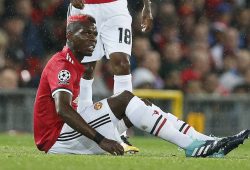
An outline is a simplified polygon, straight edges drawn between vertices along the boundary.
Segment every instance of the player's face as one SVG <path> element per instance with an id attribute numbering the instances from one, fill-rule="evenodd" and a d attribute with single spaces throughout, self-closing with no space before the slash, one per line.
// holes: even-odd
<path id="1" fill-rule="evenodd" d="M 91 56 L 94 50 L 96 43 L 97 30 L 95 24 L 93 23 L 88 22 L 83 24 L 82 23 L 79 27 L 79 29 L 77 29 L 73 35 L 74 49 L 77 52 L 84 56 Z"/>

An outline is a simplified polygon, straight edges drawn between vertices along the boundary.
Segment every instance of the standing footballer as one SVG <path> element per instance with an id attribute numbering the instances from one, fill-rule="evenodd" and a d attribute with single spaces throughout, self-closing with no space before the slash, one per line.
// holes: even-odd
<path id="1" fill-rule="evenodd" d="M 86 67 L 86 71 L 84 75 L 81 79 L 81 90 L 84 94 L 79 100 L 78 112 L 82 110 L 93 103 L 92 98 L 92 94 L 93 72 L 95 68 L 96 62 L 101 59 L 105 55 L 109 59 L 112 69 L 114 76 L 114 86 L 113 93 L 116 94 L 124 91 L 125 90 L 132 91 L 132 83 L 130 69 L 130 65 L 129 58 L 131 54 L 132 40 L 132 34 L 131 27 L 132 19 L 129 13 L 127 6 L 127 0 L 71 0 L 68 10 L 68 17 L 72 15 L 79 14 L 87 14 L 93 16 L 96 20 L 97 31 L 98 33 L 97 39 L 97 43 L 93 53 L 91 57 L 85 57 L 82 61 Z M 142 31 L 147 31 L 151 30 L 152 25 L 151 0 L 143 0 L 144 6 L 142 13 Z M 126 133 L 122 133 L 127 130 L 127 126 L 125 124 L 123 120 L 121 120 L 118 125 L 118 129 L 124 139 L 125 143 L 129 144 L 124 137 Z M 135 152 L 139 151 L 136 147 L 126 146 L 130 149 Z"/>

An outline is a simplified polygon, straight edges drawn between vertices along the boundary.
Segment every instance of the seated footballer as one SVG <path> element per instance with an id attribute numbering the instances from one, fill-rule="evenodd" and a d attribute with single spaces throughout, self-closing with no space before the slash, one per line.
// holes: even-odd
<path id="1" fill-rule="evenodd" d="M 84 56 L 91 56 L 96 44 L 96 40 L 97 32 L 94 18 L 88 15 L 73 15 L 68 18 L 67 23 L 67 45 L 61 51 L 57 53 L 49 60 L 42 73 L 40 83 L 38 88 L 34 106 L 34 138 L 38 149 L 46 153 L 57 154 L 98 154 L 109 153 L 113 155 L 123 155 L 126 150 L 123 146 L 118 132 L 117 125 L 118 121 L 123 119 L 127 128 L 134 126 L 157 137 L 161 138 L 178 146 L 184 149 L 186 157 L 223 157 L 231 151 L 236 148 L 248 138 L 249 130 L 244 130 L 234 136 L 219 138 L 205 135 L 198 132 L 192 127 L 172 114 L 164 112 L 160 108 L 148 101 L 137 97 L 127 90 L 123 92 L 97 102 L 91 106 L 84 108 L 77 108 L 78 103 L 83 100 L 85 93 L 81 88 L 82 82 L 80 81 L 85 70 L 81 62 Z"/>

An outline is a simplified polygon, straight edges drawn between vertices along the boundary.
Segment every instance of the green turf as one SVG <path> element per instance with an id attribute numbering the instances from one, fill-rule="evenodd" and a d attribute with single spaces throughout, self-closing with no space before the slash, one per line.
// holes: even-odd
<path id="1" fill-rule="evenodd" d="M 34 145 L 32 135 L 18 135 L 12 136 L 0 134 L 0 170 L 27 170 L 31 169 L 38 170 L 45 170 L 50 169 L 57 170 L 61 169 L 70 170 L 90 170 L 94 169 L 109 170 L 162 170 L 160 169 L 169 170 L 176 169 L 187 170 L 202 170 L 206 169 L 213 170 L 239 170 L 243 169 L 250 170 L 250 142 L 249 140 L 243 145 L 229 154 L 226 158 L 221 159 L 209 158 L 185 158 L 184 152 L 177 149 L 177 147 L 164 141 L 154 138 L 138 138 L 131 139 L 131 142 L 140 148 L 141 152 L 135 155 L 127 155 L 118 157 L 107 155 L 100 156 L 70 155 L 47 155 L 38 151 Z"/>

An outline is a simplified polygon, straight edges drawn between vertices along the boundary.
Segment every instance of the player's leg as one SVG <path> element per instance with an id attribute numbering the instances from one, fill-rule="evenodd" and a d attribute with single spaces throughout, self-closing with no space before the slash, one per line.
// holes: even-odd
<path id="1" fill-rule="evenodd" d="M 124 91 L 125 90 L 132 91 L 132 80 L 130 70 L 130 63 L 129 58 L 131 54 L 132 42 L 132 36 L 131 27 L 132 19 L 130 15 L 124 11 L 124 14 L 113 17 L 105 22 L 106 23 L 102 26 L 101 33 L 101 38 L 103 42 L 105 49 L 106 56 L 110 59 L 110 63 L 112 67 L 112 70 L 114 74 L 114 87 L 113 91 L 115 95 L 116 94 Z M 127 128 L 122 119 L 117 126 L 118 126 L 119 131 L 122 135 L 120 136 L 127 136 L 126 133 Z"/>
<path id="2" fill-rule="evenodd" d="M 124 91 L 125 90 L 132 92 L 132 80 L 130 70 L 130 66 L 129 57 L 127 54 L 120 52 L 116 52 L 111 54 L 110 55 L 110 61 L 114 75 L 114 88 L 113 90 L 114 94 L 117 94 Z M 127 127 L 125 124 L 123 118 L 118 124 L 117 126 L 122 138 L 126 144 L 131 145 L 128 141 L 127 138 L 127 134 L 126 132 L 128 128 Z"/>
<path id="3" fill-rule="evenodd" d="M 248 129 L 243 130 L 240 132 L 232 136 L 224 137 L 222 137 L 208 136 L 197 131 L 191 126 L 185 122 L 177 118 L 177 117 L 170 113 L 166 113 L 162 111 L 159 107 L 153 104 L 152 103 L 152 107 L 156 110 L 162 114 L 165 114 L 168 120 L 171 121 L 175 128 L 181 132 L 185 134 L 186 134 L 194 139 L 206 141 L 207 140 L 216 140 L 218 141 L 222 139 L 228 139 L 230 142 L 227 143 L 225 147 L 224 147 L 219 151 L 219 155 L 226 155 L 230 152 L 236 148 L 241 144 L 243 144 L 250 134 L 250 130 Z"/>
<path id="4" fill-rule="evenodd" d="M 159 113 L 156 113 L 155 111 L 150 104 L 144 102 L 140 99 L 127 91 L 124 92 L 120 94 L 120 95 L 109 98 L 108 101 L 110 107 L 113 112 L 117 117 L 118 119 L 122 119 L 126 115 L 131 122 L 130 124 L 144 131 L 148 132 L 153 135 L 162 137 L 162 138 L 171 142 L 183 148 L 185 148 L 190 145 L 193 141 L 189 136 L 179 132 L 172 124 L 170 121 L 167 121 L 166 116 Z M 165 134 L 161 133 L 160 132 L 165 132 L 163 133 Z M 129 123 L 126 124 L 129 125 Z"/>
<path id="5" fill-rule="evenodd" d="M 165 114 L 162 114 L 158 112 L 153 108 L 151 103 L 143 101 L 126 90 L 125 92 L 110 98 L 108 100 L 109 105 L 112 111 L 118 119 L 122 118 L 126 115 L 134 126 L 144 131 L 161 138 L 177 145 L 185 150 L 187 156 L 201 157 L 205 157 L 209 155 L 212 155 L 217 152 L 226 145 L 228 140 L 223 140 L 217 141 L 213 140 L 201 141 L 192 139 L 191 137 L 187 135 L 182 133 L 174 127 L 172 123 L 168 119 Z"/>
<path id="6" fill-rule="evenodd" d="M 250 130 L 249 129 L 243 130 L 237 134 L 232 136 L 224 137 L 219 138 L 217 137 L 208 136 L 196 131 L 194 128 L 185 122 L 177 118 L 177 117 L 170 113 L 166 113 L 162 111 L 159 107 L 153 104 L 152 103 L 152 107 L 157 111 L 162 114 L 166 114 L 165 115 L 169 121 L 171 121 L 175 128 L 181 132 L 182 133 L 186 134 L 192 138 L 194 139 L 206 141 L 209 140 L 216 140 L 218 141 L 222 139 L 225 140 L 229 140 L 229 142 L 224 146 L 226 147 L 221 148 L 218 153 L 214 154 L 215 157 L 222 157 L 226 155 L 236 148 L 241 144 L 243 144 L 250 134 Z"/>
<path id="7" fill-rule="evenodd" d="M 166 113 L 162 111 L 159 107 L 153 104 L 152 103 L 152 107 L 157 111 L 160 113 L 165 115 L 170 122 L 171 120 L 171 122 L 175 128 L 181 132 L 181 133 L 186 134 L 193 138 L 193 139 L 204 140 L 213 140 L 216 138 L 214 137 L 208 136 L 201 133 L 197 131 L 191 126 L 185 122 L 177 118 L 177 117 L 170 113 Z"/>
<path id="8" fill-rule="evenodd" d="M 125 90 L 132 91 L 132 81 L 131 77 L 130 68 L 129 55 L 125 53 L 121 52 L 115 52 L 111 54 L 110 55 L 110 62 L 114 76 L 114 87 L 113 91 L 115 95 L 116 94 L 124 91 Z"/>
<path id="9" fill-rule="evenodd" d="M 114 74 L 114 91 L 113 89 L 114 94 L 122 92 L 125 90 L 132 91 L 132 83 L 130 71 L 130 63 L 129 59 L 131 55 L 132 43 L 132 33 L 131 29 L 132 19 L 127 8 L 127 1 L 117 1 L 113 3 L 107 4 L 106 8 L 103 9 L 108 17 L 103 23 L 101 27 L 100 32 L 101 39 L 104 45 L 106 57 L 110 59 L 110 63 L 112 67 L 112 70 Z"/>

